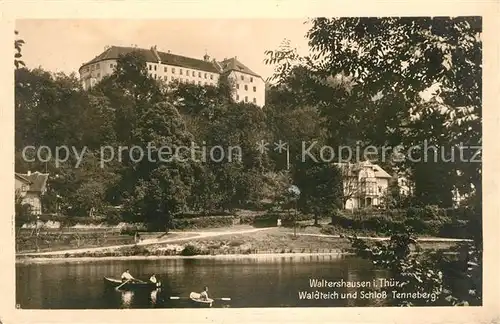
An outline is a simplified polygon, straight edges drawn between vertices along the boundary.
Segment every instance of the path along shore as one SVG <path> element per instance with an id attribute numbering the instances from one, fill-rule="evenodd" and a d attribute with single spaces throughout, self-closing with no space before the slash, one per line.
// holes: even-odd
<path id="1" fill-rule="evenodd" d="M 83 254 L 96 253 L 127 248 L 152 246 L 174 244 L 181 244 L 187 241 L 202 242 L 215 239 L 221 239 L 229 237 L 233 238 L 238 237 L 244 242 L 259 235 L 266 235 L 265 240 L 273 240 L 273 235 L 280 235 L 279 239 L 285 237 L 289 237 L 294 235 L 290 229 L 271 227 L 266 228 L 234 229 L 224 229 L 193 231 L 171 231 L 174 237 L 165 236 L 156 238 L 145 239 L 135 244 L 129 244 L 110 246 L 82 248 L 40 252 L 16 253 L 16 259 L 35 259 L 45 258 L 53 260 L 59 257 L 65 260 L 72 258 L 78 259 L 89 258 Z M 296 238 L 311 241 L 310 245 L 314 247 L 314 240 L 323 241 L 336 241 L 345 240 L 345 237 L 340 235 L 333 235 L 309 233 L 296 233 Z M 470 240 L 433 237 L 422 237 L 417 240 L 425 244 L 452 244 Z M 368 237 L 358 236 L 358 238 L 367 240 L 380 241 L 389 240 L 391 237 Z M 333 248 L 327 254 L 336 254 L 343 253 L 342 249 Z M 133 258 L 142 256 L 112 256 L 113 259 L 120 258 Z M 171 258 L 181 256 L 143 256 L 150 258 L 160 257 Z M 311 254 L 320 255 L 319 248 L 316 253 L 291 253 L 307 255 Z M 108 258 L 107 256 L 99 256 L 92 259 L 99 259 Z M 272 255 L 275 253 L 260 253 L 258 255 Z M 213 255 L 202 257 L 215 257 Z M 283 256 L 284 252 L 278 255 Z M 82 257 L 77 255 L 82 253 Z"/>

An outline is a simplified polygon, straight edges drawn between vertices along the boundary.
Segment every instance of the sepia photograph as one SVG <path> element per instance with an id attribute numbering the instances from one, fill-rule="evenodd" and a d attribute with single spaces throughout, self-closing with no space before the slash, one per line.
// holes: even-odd
<path id="1" fill-rule="evenodd" d="M 14 63 L 15 177 L 15 218 L 15 308 L 25 310 L 236 308 L 306 308 L 483 306 L 483 226 L 482 157 L 483 135 L 483 18 L 479 16 L 437 16 L 398 16 L 318 17 L 275 19 L 19 19 L 15 21 Z"/>

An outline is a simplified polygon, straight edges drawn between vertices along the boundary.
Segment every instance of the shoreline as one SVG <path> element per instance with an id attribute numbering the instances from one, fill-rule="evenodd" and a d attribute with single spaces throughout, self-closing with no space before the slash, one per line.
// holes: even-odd
<path id="1" fill-rule="evenodd" d="M 44 263 L 64 263 L 85 262 L 108 261 L 144 260 L 195 259 L 247 259 L 270 258 L 299 257 L 309 257 L 320 256 L 324 257 L 328 256 L 333 257 L 340 258 L 348 256 L 356 256 L 355 252 L 339 251 L 332 252 L 304 253 L 266 253 L 244 254 L 227 254 L 205 255 L 181 256 L 183 255 L 145 255 L 123 256 L 83 257 L 24 257 L 16 256 L 15 264 L 21 264 Z M 448 255 L 457 254 L 456 252 L 443 252 Z"/>
<path id="2" fill-rule="evenodd" d="M 348 252 L 338 251 L 334 252 L 304 253 L 267 253 L 245 254 L 228 254 L 206 255 L 183 256 L 181 255 L 167 255 L 163 256 L 149 255 L 121 256 L 84 257 L 30 257 L 16 256 L 16 263 L 35 263 L 68 262 L 73 262 L 110 261 L 135 260 L 152 260 L 175 259 L 245 259 L 271 257 L 278 258 L 285 257 L 330 256 L 335 256 L 339 257 L 356 255 L 354 254 L 356 253 Z"/>

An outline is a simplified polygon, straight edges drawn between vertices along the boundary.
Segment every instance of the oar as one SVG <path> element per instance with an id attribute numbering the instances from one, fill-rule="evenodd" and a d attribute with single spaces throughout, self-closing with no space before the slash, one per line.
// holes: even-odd
<path id="1" fill-rule="evenodd" d="M 170 299 L 174 300 L 185 299 L 189 299 L 191 298 L 187 297 L 171 296 L 170 295 Z M 210 298 L 214 300 L 219 300 L 230 301 L 231 299 L 232 298 L 224 297 L 222 298 Z"/>
<path id="2" fill-rule="evenodd" d="M 115 288 L 116 290 L 120 290 L 118 289 L 120 288 L 131 280 L 132 279 L 129 279 L 127 280 Z"/>

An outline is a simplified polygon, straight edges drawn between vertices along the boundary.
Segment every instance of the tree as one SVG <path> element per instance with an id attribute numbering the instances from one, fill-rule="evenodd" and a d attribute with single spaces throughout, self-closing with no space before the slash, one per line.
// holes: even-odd
<path id="1" fill-rule="evenodd" d="M 329 214 L 334 210 L 340 208 L 340 203 L 342 195 L 342 179 L 340 170 L 335 164 L 329 163 L 318 163 L 313 162 L 300 164 L 293 172 L 293 180 L 301 190 L 301 194 L 299 200 L 299 208 L 304 212 L 311 212 L 314 216 L 314 225 L 318 225 L 320 216 Z"/>
<path id="2" fill-rule="evenodd" d="M 290 71 L 299 66 L 302 72 L 300 97 L 310 102 L 315 102 L 326 119 L 330 143 L 334 145 L 350 145 L 360 140 L 364 145 L 393 146 L 403 145 L 405 149 L 412 147 L 415 131 L 424 138 L 437 123 L 422 123 L 427 115 L 432 121 L 438 113 L 443 121 L 435 131 L 449 136 L 435 138 L 435 144 L 447 147 L 459 145 L 460 142 L 480 146 L 481 140 L 481 25 L 481 17 L 444 17 L 422 18 L 392 17 L 388 18 L 319 18 L 311 20 L 312 26 L 307 35 L 313 55 L 303 58 L 297 56 L 295 51 L 286 48 L 268 52 L 269 62 L 278 64 L 277 77 L 280 83 L 288 83 L 287 78 L 294 75 Z M 460 192 L 467 193 L 471 191 L 471 182 L 476 189 L 480 187 L 481 163 L 448 163 L 444 162 L 426 166 L 438 170 L 444 167 L 450 180 Z M 427 196 L 443 195 L 439 200 L 444 205 L 450 204 L 448 197 L 453 186 L 444 185 Z M 348 82 L 328 82 L 341 79 Z"/>
<path id="3" fill-rule="evenodd" d="M 128 182 L 124 187 L 126 196 L 125 203 L 130 212 L 141 217 L 153 228 L 164 228 L 168 230 L 174 217 L 186 209 L 192 186 L 194 182 L 193 173 L 193 163 L 191 153 L 184 150 L 177 151 L 176 147 L 189 147 L 192 140 L 191 134 L 188 132 L 180 114 L 172 105 L 163 102 L 151 106 L 140 112 L 136 127 L 131 135 L 133 142 L 144 148 L 150 145 L 150 154 L 127 168 L 127 176 L 123 179 Z M 169 147 L 174 153 L 170 156 L 161 156 L 158 151 L 163 147 Z"/>
<path id="4" fill-rule="evenodd" d="M 16 69 L 20 68 L 20 66 L 25 66 L 25 65 L 24 61 L 21 60 L 22 56 L 21 51 L 22 45 L 25 44 L 25 41 L 21 39 L 15 39 L 14 45 L 16 52 L 14 56 L 14 64 Z M 16 36 L 20 33 L 16 30 L 15 33 Z"/>

